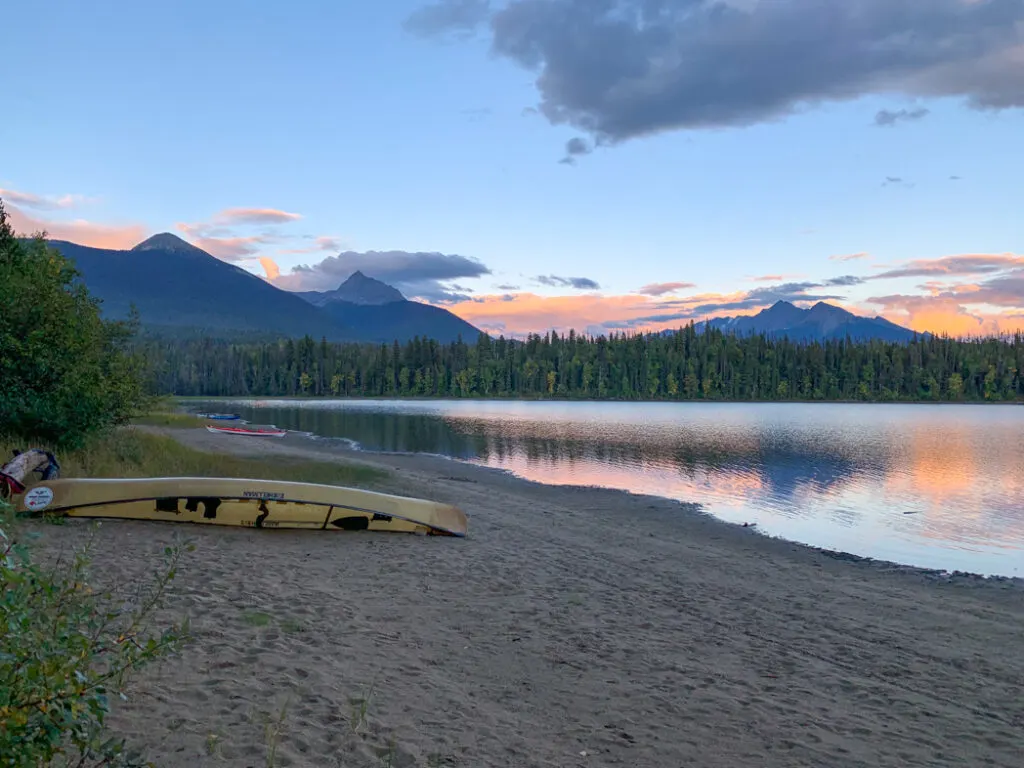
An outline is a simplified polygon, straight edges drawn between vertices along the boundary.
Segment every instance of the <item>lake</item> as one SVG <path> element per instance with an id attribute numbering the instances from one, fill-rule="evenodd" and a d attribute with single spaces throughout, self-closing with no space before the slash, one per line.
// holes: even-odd
<path id="1" fill-rule="evenodd" d="M 432 453 L 504 470 L 541 483 L 603 486 L 701 503 L 707 512 L 728 521 L 756 523 L 761 532 L 808 544 L 911 565 L 994 575 L 1024 576 L 1024 408 L 1017 406 L 856 404 L 662 403 L 477 401 L 219 399 L 189 402 L 192 411 L 233 409 L 251 422 L 307 432 L 320 438 L 342 439 L 365 450 Z"/>

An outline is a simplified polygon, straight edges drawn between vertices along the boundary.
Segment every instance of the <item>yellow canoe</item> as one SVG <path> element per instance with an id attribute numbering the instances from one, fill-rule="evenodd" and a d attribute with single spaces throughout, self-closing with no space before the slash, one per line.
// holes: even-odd
<path id="1" fill-rule="evenodd" d="M 71 478 L 40 482 L 27 489 L 18 502 L 19 511 L 35 514 L 58 514 L 73 517 L 121 518 L 249 527 L 355 531 L 362 530 L 465 536 L 467 532 L 467 516 L 456 506 L 425 500 L 345 487 L 308 483 L 253 479 L 176 477 L 172 478 Z"/>

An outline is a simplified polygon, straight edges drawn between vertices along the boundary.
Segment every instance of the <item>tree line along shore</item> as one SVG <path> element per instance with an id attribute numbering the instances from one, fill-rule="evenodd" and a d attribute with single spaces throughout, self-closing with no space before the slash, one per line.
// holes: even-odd
<path id="1" fill-rule="evenodd" d="M 741 337 L 714 329 L 702 330 L 691 324 L 676 331 L 662 334 L 617 334 L 595 337 L 550 332 L 521 340 L 480 336 L 476 341 L 445 344 L 422 338 L 388 344 L 333 343 L 309 337 L 260 342 L 202 339 L 137 338 L 132 345 L 154 391 L 179 396 L 270 396 L 529 398 L 690 401 L 841 401 L 1012 402 L 1024 399 L 1024 339 L 1019 333 L 1001 338 L 956 339 L 925 334 L 908 343 L 852 340 L 800 343 L 758 335 Z"/>

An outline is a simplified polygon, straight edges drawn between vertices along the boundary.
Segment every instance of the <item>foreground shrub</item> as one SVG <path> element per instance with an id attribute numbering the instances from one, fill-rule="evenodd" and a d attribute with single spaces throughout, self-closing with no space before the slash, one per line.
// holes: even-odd
<path id="1" fill-rule="evenodd" d="M 44 567 L 31 560 L 30 547 L 18 539 L 14 514 L 9 506 L 0 501 L 0 765 L 4 768 L 37 768 L 41 766 L 143 766 L 148 764 L 128 751 L 124 742 L 112 736 L 104 726 L 112 696 L 127 700 L 125 686 L 133 671 L 178 649 L 187 637 L 187 625 L 174 625 L 160 633 L 150 632 L 149 623 L 188 546 L 166 548 L 166 564 L 151 582 L 127 595 L 94 592 L 88 584 L 89 542 L 69 559 Z"/>
<path id="2" fill-rule="evenodd" d="M 125 422 L 145 408 L 148 401 L 143 388 L 144 375 L 139 358 L 127 350 L 138 321 L 120 322 L 103 319 L 99 301 L 88 291 L 73 263 L 39 236 L 25 242 L 16 237 L 0 201 L 0 438 L 41 443 L 59 450 L 81 447 L 90 437 Z"/>

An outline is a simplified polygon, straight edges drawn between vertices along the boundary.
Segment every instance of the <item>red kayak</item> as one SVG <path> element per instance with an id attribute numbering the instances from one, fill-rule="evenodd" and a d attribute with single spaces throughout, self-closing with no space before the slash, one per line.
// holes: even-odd
<path id="1" fill-rule="evenodd" d="M 265 428 L 265 429 L 245 427 L 232 427 L 207 425 L 207 429 L 212 432 L 230 434 L 250 436 L 261 436 L 280 437 L 287 434 L 287 430 L 272 428 Z"/>

